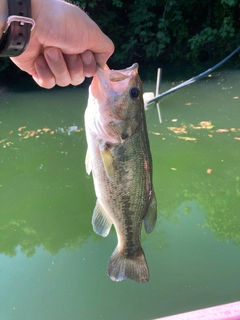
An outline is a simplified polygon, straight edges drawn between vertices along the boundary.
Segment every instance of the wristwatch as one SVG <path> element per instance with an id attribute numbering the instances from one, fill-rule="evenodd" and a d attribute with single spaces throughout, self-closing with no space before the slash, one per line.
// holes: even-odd
<path id="1" fill-rule="evenodd" d="M 0 57 L 14 57 L 18 56 L 23 53 L 27 46 L 30 38 L 30 34 L 35 24 L 34 20 L 31 17 L 31 0 L 8 0 L 8 6 L 9 16 L 3 31 L 3 35 L 0 41 Z"/>

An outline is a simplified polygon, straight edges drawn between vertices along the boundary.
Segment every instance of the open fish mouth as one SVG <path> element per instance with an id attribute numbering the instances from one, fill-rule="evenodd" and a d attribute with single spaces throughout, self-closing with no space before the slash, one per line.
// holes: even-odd
<path id="1" fill-rule="evenodd" d="M 104 69 L 99 66 L 97 68 L 97 72 L 94 78 L 93 82 L 93 86 L 97 86 L 99 90 L 101 90 L 105 97 L 112 91 L 114 90 L 118 95 L 120 95 L 125 91 L 126 91 L 129 85 L 129 81 L 135 76 L 138 74 L 138 70 L 139 66 L 136 62 L 132 66 L 126 69 L 118 70 L 110 70 L 106 65 Z"/>

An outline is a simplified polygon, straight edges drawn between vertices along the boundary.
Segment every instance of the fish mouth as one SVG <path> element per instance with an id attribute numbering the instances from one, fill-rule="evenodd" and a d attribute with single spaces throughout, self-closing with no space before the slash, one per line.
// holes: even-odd
<path id="1" fill-rule="evenodd" d="M 98 93 L 101 92 L 105 97 L 109 96 L 109 92 L 114 91 L 117 95 L 121 95 L 125 91 L 126 91 L 129 85 L 129 81 L 137 75 L 139 66 L 138 63 L 134 63 L 131 67 L 121 70 L 110 70 L 107 65 L 103 68 L 99 66 L 97 68 L 97 72 L 94 77 L 93 81 L 93 85 L 92 87 L 98 88 Z M 94 94 L 95 90 L 93 90 L 93 95 L 96 95 Z"/>
<path id="2" fill-rule="evenodd" d="M 107 77 L 109 81 L 113 82 L 117 82 L 122 81 L 128 78 L 130 78 L 134 76 L 138 73 L 138 69 L 139 67 L 138 63 L 134 63 L 131 67 L 125 69 L 119 70 L 111 70 L 106 66 L 105 68 L 101 68 L 99 65 L 97 68 L 97 75 L 99 78 L 100 80 L 103 76 L 106 80 Z"/>

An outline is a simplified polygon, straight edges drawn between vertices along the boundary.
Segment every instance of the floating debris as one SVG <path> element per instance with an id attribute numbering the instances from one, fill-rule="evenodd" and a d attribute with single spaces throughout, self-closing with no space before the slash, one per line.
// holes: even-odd
<path id="1" fill-rule="evenodd" d="M 162 134 L 158 132 L 154 132 L 150 131 L 148 132 L 155 135 L 162 135 Z"/>
<path id="2" fill-rule="evenodd" d="M 199 123 L 202 128 L 205 129 L 212 129 L 213 127 L 212 123 L 210 122 L 212 121 L 203 121 Z"/>
<path id="3" fill-rule="evenodd" d="M 17 137 L 19 137 L 19 141 L 25 140 L 26 139 L 33 138 L 33 137 L 37 139 L 40 138 L 40 135 L 50 134 L 52 135 L 56 133 L 63 133 L 69 135 L 76 132 L 80 132 L 84 130 L 84 128 L 80 128 L 75 125 L 71 125 L 73 126 L 61 128 L 57 128 L 53 130 L 47 127 L 41 128 L 34 130 L 28 130 L 24 131 L 25 128 L 26 130 L 26 126 L 19 127 L 17 130 L 15 130 Z M 2 147 L 5 148 L 13 145 L 14 143 L 10 141 L 9 142 L 9 138 L 4 139 L 0 140 L 0 144 L 2 144 Z M 10 130 L 8 134 L 13 136 L 14 130 Z M 11 148 L 17 150 L 17 148 Z"/>
<path id="4" fill-rule="evenodd" d="M 179 139 L 182 139 L 186 141 L 196 141 L 197 139 L 198 138 L 190 137 L 186 137 L 178 136 Z"/>
<path id="5" fill-rule="evenodd" d="M 203 128 L 200 126 L 195 126 L 191 124 L 190 127 L 193 129 L 195 129 L 198 130 Z"/>
<path id="6" fill-rule="evenodd" d="M 29 137 L 33 137 L 34 135 L 38 133 L 39 132 L 32 131 L 27 134 Z"/>
<path id="7" fill-rule="evenodd" d="M 217 129 L 216 132 L 221 133 L 229 132 L 229 130 L 227 129 Z"/>
<path id="8" fill-rule="evenodd" d="M 21 131 L 27 127 L 25 126 L 21 126 L 23 127 L 19 127 L 18 130 L 19 131 Z"/>
<path id="9" fill-rule="evenodd" d="M 183 127 L 167 127 L 167 129 L 168 129 L 175 133 L 176 134 L 187 134 L 186 128 L 188 127 L 185 125 L 181 126 Z"/>

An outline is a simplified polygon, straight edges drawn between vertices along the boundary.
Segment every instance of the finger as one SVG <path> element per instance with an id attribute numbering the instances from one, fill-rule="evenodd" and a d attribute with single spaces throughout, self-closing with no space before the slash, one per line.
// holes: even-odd
<path id="1" fill-rule="evenodd" d="M 70 84 L 71 82 L 71 78 L 64 58 L 62 53 L 60 49 L 53 47 L 49 47 L 44 49 L 44 56 L 51 71 L 55 78 L 56 84 L 60 86 L 66 86 Z"/>
<path id="2" fill-rule="evenodd" d="M 95 59 L 96 62 L 102 67 L 104 67 L 107 61 L 114 51 L 114 45 L 113 43 L 108 36 L 103 33 L 99 27 L 95 24 L 95 29 L 92 25 L 92 27 L 87 29 L 88 41 L 88 45 L 87 49 L 94 53 Z"/>
<path id="3" fill-rule="evenodd" d="M 83 65 L 83 70 L 84 76 L 88 77 L 92 77 L 96 72 L 96 63 L 94 55 L 91 51 L 87 50 L 84 52 L 80 54 Z"/>
<path id="4" fill-rule="evenodd" d="M 39 55 L 41 56 L 38 56 L 34 63 L 35 73 L 33 76 L 33 78 L 37 83 L 38 85 L 47 89 L 49 89 L 55 86 L 56 82 L 55 83 L 55 78 L 50 69 L 43 55 Z"/>
<path id="5" fill-rule="evenodd" d="M 96 53 L 94 54 L 95 60 L 97 64 L 98 65 L 103 68 L 105 67 L 107 61 L 111 55 L 103 53 Z"/>
<path id="6" fill-rule="evenodd" d="M 92 48 L 91 46 L 90 49 L 94 54 L 95 59 L 96 63 L 102 67 L 103 69 L 106 64 L 107 61 L 113 53 L 114 51 L 114 45 L 112 41 L 104 34 L 102 34 L 103 40 L 102 38 L 102 42 L 98 41 L 99 47 L 96 46 L 96 40 L 95 42 Z"/>
<path id="7" fill-rule="evenodd" d="M 71 54 L 69 55 L 64 55 L 64 57 L 70 76 L 71 80 L 71 84 L 75 86 L 80 84 L 84 81 L 85 77 L 83 73 L 83 64 L 81 59 L 79 55 L 75 54 Z"/>

